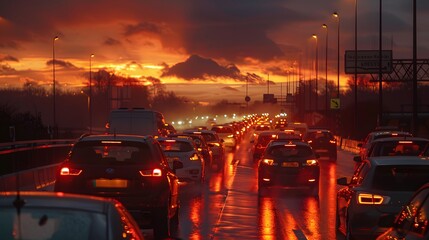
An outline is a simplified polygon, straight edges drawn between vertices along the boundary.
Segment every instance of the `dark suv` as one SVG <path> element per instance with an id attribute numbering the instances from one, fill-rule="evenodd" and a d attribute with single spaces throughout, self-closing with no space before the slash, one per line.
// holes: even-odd
<path id="1" fill-rule="evenodd" d="M 75 143 L 66 160 L 60 165 L 54 189 L 56 191 L 99 196 L 114 198 L 122 202 L 127 209 L 133 216 L 142 228 L 153 228 L 155 238 L 164 238 L 169 237 L 172 224 L 177 224 L 179 203 L 178 195 L 179 181 L 173 170 L 184 167 L 180 161 L 174 161 L 172 170 L 169 166 L 157 140 L 150 136 L 112 135 L 93 135 L 82 137 Z"/>
<path id="2" fill-rule="evenodd" d="M 308 129 L 308 130 L 304 138 L 305 141 L 308 142 L 315 152 L 316 153 L 321 156 L 326 156 L 330 158 L 330 160 L 335 161 L 337 160 L 337 144 L 336 140 L 333 135 L 329 130 L 325 129 Z"/>
<path id="3" fill-rule="evenodd" d="M 312 149 L 307 143 L 300 141 L 292 141 L 288 142 L 278 141 L 272 141 L 267 146 L 259 161 L 258 168 L 258 192 L 260 196 L 265 196 L 267 188 L 290 188 L 303 189 L 314 196 L 318 196 L 320 167 L 316 155 Z"/>

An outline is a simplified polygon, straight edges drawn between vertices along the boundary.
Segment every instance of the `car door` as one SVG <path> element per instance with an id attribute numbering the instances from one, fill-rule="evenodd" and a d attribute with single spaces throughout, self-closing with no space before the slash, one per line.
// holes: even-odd
<path id="1" fill-rule="evenodd" d="M 370 167 L 369 162 L 365 161 L 356 169 L 349 183 L 344 187 L 339 190 L 337 194 L 337 228 L 345 234 L 347 230 L 347 220 L 349 212 L 349 208 L 351 204 L 354 204 L 352 200 L 356 192 L 355 188 L 360 186 L 365 176 L 368 172 Z M 337 180 L 340 181 L 340 179 Z"/>

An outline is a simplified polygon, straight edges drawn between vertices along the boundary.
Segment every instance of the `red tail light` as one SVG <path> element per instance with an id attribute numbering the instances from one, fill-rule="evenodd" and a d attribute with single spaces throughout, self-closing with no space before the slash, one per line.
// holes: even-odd
<path id="1" fill-rule="evenodd" d="M 139 171 L 140 175 L 142 176 L 161 177 L 162 175 L 162 170 L 158 168 L 155 169 L 149 170 L 143 170 Z"/>
<path id="2" fill-rule="evenodd" d="M 76 176 L 81 174 L 82 172 L 82 170 L 81 169 L 77 169 L 66 167 L 62 167 L 60 171 L 60 175 L 65 176 Z"/>

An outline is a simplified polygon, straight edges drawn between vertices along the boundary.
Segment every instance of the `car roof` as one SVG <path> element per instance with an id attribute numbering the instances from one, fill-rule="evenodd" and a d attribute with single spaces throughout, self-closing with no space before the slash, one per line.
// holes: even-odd
<path id="1" fill-rule="evenodd" d="M 365 161 L 369 161 L 371 164 L 376 165 L 386 165 L 384 166 L 393 165 L 429 165 L 429 158 L 416 156 L 381 156 L 377 157 L 370 157 Z"/>
<path id="2" fill-rule="evenodd" d="M 400 141 L 407 141 L 405 140 L 412 141 L 428 141 L 429 143 L 429 139 L 425 138 L 417 137 L 406 137 L 402 136 L 404 137 L 390 137 L 375 139 L 373 142 L 373 143 L 380 142 Z"/>
<path id="3" fill-rule="evenodd" d="M 198 134 L 202 133 L 217 134 L 215 131 L 204 129 L 199 130 L 197 129 L 186 129 L 188 130 L 184 130 L 183 133 L 187 133 Z"/>
<path id="4" fill-rule="evenodd" d="M 278 146 L 288 144 L 292 144 L 306 146 L 310 147 L 310 145 L 306 142 L 304 142 L 300 140 L 285 140 L 279 139 L 281 140 L 274 140 L 269 143 L 270 148 L 271 147 L 274 146 Z"/>
<path id="5" fill-rule="evenodd" d="M 26 191 L 22 192 L 19 192 L 20 198 L 25 201 L 24 207 L 34 207 L 61 208 L 78 209 L 86 211 L 90 211 L 103 213 L 107 211 L 106 205 L 113 205 L 119 203 L 115 200 L 110 198 L 103 198 L 94 196 L 73 194 L 60 192 L 32 191 Z M 0 206 L 7 206 L 11 205 L 11 200 L 17 198 L 17 192 L 0 192 Z"/>
<path id="6" fill-rule="evenodd" d="M 401 131 L 397 130 L 393 130 L 391 131 L 378 131 L 369 133 L 369 135 L 380 136 L 378 135 L 383 135 L 398 134 L 411 136 L 413 135 L 409 132 Z"/>
<path id="7" fill-rule="evenodd" d="M 192 139 L 192 138 L 188 137 L 190 138 L 186 138 L 172 137 L 160 137 L 156 139 L 159 141 L 164 141 L 173 140 L 177 142 L 186 142 L 192 144 L 194 143 Z"/>
<path id="8" fill-rule="evenodd" d="M 328 129 L 322 128 L 309 128 L 307 131 L 307 133 L 312 132 L 319 132 L 317 131 L 326 132 L 332 132 Z"/>

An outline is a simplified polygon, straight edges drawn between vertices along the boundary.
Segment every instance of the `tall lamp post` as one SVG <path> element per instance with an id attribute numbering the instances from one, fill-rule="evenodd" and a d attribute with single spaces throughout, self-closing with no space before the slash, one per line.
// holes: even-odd
<path id="1" fill-rule="evenodd" d="M 323 23 L 322 28 L 326 29 L 325 49 L 325 113 L 327 116 L 328 110 L 328 27 L 325 23 L 324 25 Z"/>
<path id="2" fill-rule="evenodd" d="M 337 20 L 338 25 L 337 42 L 337 98 L 341 97 L 340 96 L 340 17 L 338 13 L 336 12 L 334 12 L 333 15 L 338 21 Z"/>
<path id="3" fill-rule="evenodd" d="M 94 54 L 91 54 L 89 60 L 90 65 L 89 72 L 89 129 L 90 135 L 92 132 L 92 78 L 91 74 L 92 68 L 92 59 L 94 56 Z"/>
<path id="4" fill-rule="evenodd" d="M 316 107 L 315 110 L 318 111 L 318 38 L 316 34 L 314 34 L 311 36 L 315 39 L 316 43 L 316 47 L 315 64 L 315 70 L 316 74 L 315 81 L 315 88 L 316 96 L 315 103 Z"/>
<path id="5" fill-rule="evenodd" d="M 355 0 L 355 37 L 354 35 L 355 41 L 355 48 L 354 71 L 354 82 L 355 86 L 354 95 L 354 128 L 355 132 L 357 132 L 358 122 L 358 116 L 357 91 L 358 86 L 357 85 L 357 14 L 358 0 Z"/>
<path id="6" fill-rule="evenodd" d="M 57 36 L 55 36 L 52 41 L 53 51 L 53 59 L 52 63 L 53 69 L 53 132 L 54 134 L 56 130 L 56 93 L 56 88 L 55 69 L 55 41 L 59 39 L 59 37 Z M 52 135 L 54 136 L 56 134 Z"/>

